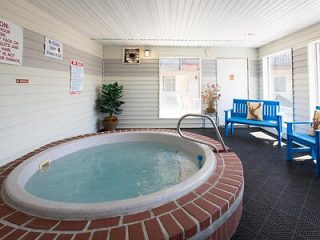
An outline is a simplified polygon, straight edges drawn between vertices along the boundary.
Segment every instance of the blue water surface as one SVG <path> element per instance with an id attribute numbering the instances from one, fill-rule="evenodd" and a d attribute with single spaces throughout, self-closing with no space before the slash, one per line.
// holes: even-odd
<path id="1" fill-rule="evenodd" d="M 184 151 L 178 150 L 175 146 L 150 142 L 128 142 L 103 145 L 81 150 L 65 156 L 54 161 L 47 169 L 36 172 L 25 185 L 25 190 L 30 193 L 41 198 L 60 202 L 73 203 L 84 203 L 105 202 L 136 197 L 158 191 L 179 183 L 194 174 L 198 171 L 197 154 L 191 154 Z"/>

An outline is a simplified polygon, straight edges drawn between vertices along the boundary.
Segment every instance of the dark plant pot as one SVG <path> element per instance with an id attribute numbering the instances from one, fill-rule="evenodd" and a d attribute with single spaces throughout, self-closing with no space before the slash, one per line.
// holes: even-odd
<path id="1" fill-rule="evenodd" d="M 208 107 L 207 109 L 206 107 L 206 112 L 209 113 L 215 113 L 216 111 L 216 109 L 212 107 Z"/>
<path id="2" fill-rule="evenodd" d="M 102 121 L 104 128 L 105 131 L 108 131 L 115 130 L 119 121 L 118 118 L 113 116 L 114 117 L 105 117 L 103 121 Z"/>

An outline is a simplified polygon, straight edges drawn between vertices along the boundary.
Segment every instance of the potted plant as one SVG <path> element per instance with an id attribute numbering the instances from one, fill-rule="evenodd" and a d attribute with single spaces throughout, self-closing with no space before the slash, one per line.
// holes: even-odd
<path id="1" fill-rule="evenodd" d="M 101 89 L 101 93 L 99 101 L 100 108 L 100 112 L 108 114 L 103 120 L 104 131 L 105 130 L 114 130 L 116 127 L 118 123 L 118 119 L 116 115 L 120 115 L 123 110 L 120 105 L 124 104 L 124 102 L 120 100 L 122 98 L 123 86 L 121 86 L 116 82 L 112 84 L 103 84 Z"/>
<path id="2" fill-rule="evenodd" d="M 202 92 L 202 101 L 206 103 L 207 106 L 206 111 L 208 113 L 212 113 L 216 112 L 216 107 L 217 99 L 218 101 L 221 96 L 220 91 L 220 86 L 217 84 L 207 84 L 204 88 Z"/>

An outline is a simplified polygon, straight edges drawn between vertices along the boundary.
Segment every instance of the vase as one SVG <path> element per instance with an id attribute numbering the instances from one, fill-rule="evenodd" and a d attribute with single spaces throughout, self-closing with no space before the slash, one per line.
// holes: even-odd
<path id="1" fill-rule="evenodd" d="M 105 117 L 102 122 L 104 127 L 104 130 L 107 131 L 111 131 L 115 130 L 118 123 L 119 122 L 117 117 L 113 116 L 112 117 L 108 116 L 110 117 Z"/>
<path id="2" fill-rule="evenodd" d="M 216 109 L 212 106 L 210 106 L 206 108 L 206 112 L 209 113 L 215 113 L 216 111 Z"/>

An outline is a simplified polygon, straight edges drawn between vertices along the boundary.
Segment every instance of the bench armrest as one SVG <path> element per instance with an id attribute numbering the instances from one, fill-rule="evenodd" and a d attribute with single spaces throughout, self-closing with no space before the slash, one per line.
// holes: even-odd
<path id="1" fill-rule="evenodd" d="M 310 124 L 311 126 L 312 122 L 313 121 L 294 121 L 296 122 L 289 121 L 284 122 L 287 124 L 287 133 L 290 134 L 293 132 L 293 125 L 297 125 L 300 124 L 298 125 L 306 124 Z"/>
<path id="2" fill-rule="evenodd" d="M 282 130 L 282 125 L 283 123 L 282 118 L 282 114 L 283 113 L 280 112 L 276 113 L 276 115 L 278 124 L 278 128 L 279 128 L 281 132 Z"/>
<path id="3" fill-rule="evenodd" d="M 231 113 L 233 112 L 233 109 L 229 109 L 224 111 L 225 112 L 225 122 L 229 118 L 229 115 L 230 115 L 231 118 Z M 229 114 L 230 113 L 230 114 Z"/>
<path id="4" fill-rule="evenodd" d="M 296 122 L 289 121 L 285 121 L 286 124 L 290 125 L 305 124 L 312 124 L 312 121 L 294 121 Z"/>

